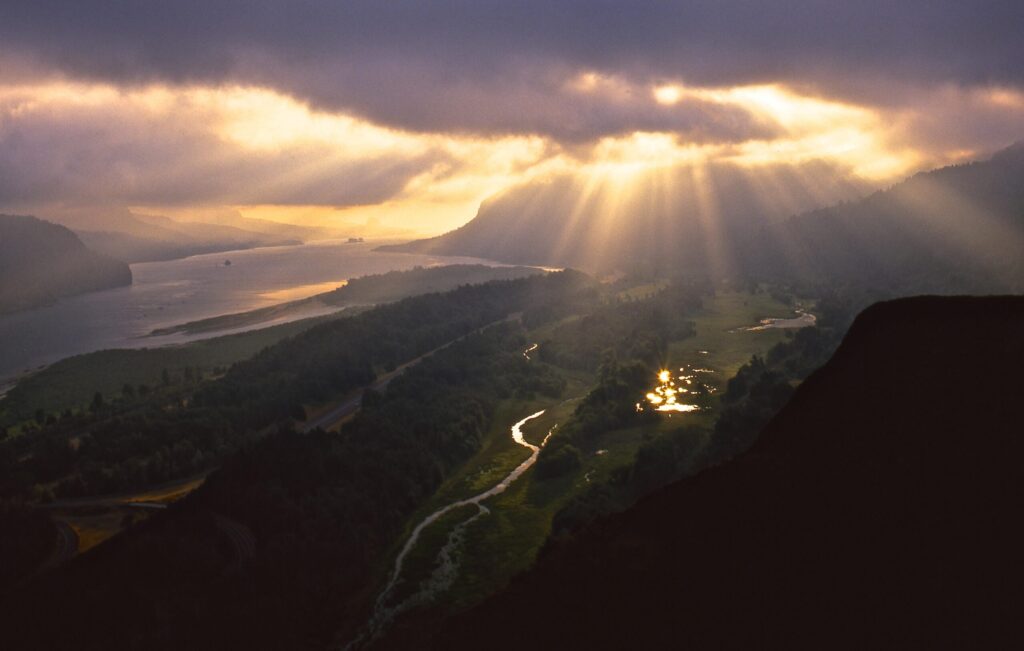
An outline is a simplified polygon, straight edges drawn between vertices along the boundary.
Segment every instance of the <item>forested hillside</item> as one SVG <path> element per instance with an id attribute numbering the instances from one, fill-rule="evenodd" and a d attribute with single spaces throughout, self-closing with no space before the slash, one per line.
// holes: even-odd
<path id="1" fill-rule="evenodd" d="M 376 376 L 479 329 L 519 313 L 530 319 L 535 312 L 553 316 L 595 299 L 592 279 L 572 271 L 555 274 L 466 286 L 444 294 L 427 294 L 379 307 L 357 316 L 323 323 L 265 349 L 249 359 L 237 363 L 217 380 L 201 383 L 195 372 L 174 384 L 168 378 L 151 392 L 126 395 L 116 402 L 97 394 L 88 410 L 40 418 L 39 431 L 0 442 L 0 495 L 30 497 L 38 490 L 53 491 L 58 497 L 73 497 L 136 488 L 205 470 L 264 428 L 304 417 L 303 405 L 334 399 L 369 385 Z"/>
<path id="2" fill-rule="evenodd" d="M 406 371 L 381 394 L 366 395 L 361 412 L 338 434 L 281 430 L 243 447 L 194 495 L 167 514 L 117 538 L 57 574 L 39 579 L 6 610 L 1 639 L 61 646 L 75 639 L 87 648 L 128 646 L 141 639 L 152 648 L 222 648 L 241 645 L 268 648 L 320 648 L 327 644 L 343 622 L 358 622 L 375 567 L 412 511 L 435 491 L 449 472 L 474 454 L 492 423 L 498 401 L 558 398 L 565 382 L 546 366 L 531 363 L 521 352 L 526 343 L 518 320 L 502 321 L 508 309 L 518 307 L 529 315 L 533 307 L 568 306 L 587 294 L 587 281 L 573 273 L 494 283 L 380 308 L 380 318 L 357 326 L 377 335 L 377 351 L 413 352 L 432 335 L 471 334 Z M 228 405 L 232 394 L 253 396 L 239 415 L 272 399 L 291 360 L 305 373 L 339 364 L 337 354 L 316 359 L 326 335 L 306 339 L 298 337 L 230 372 L 223 392 L 205 393 L 203 400 Z M 224 519 L 259 542 L 254 553 L 224 544 Z M 44 613 L 57 606 L 75 620 L 73 627 L 47 627 Z M 452 319 L 417 331 L 408 326 L 415 314 L 427 325 L 440 313 Z M 387 336 L 386 322 L 398 332 L 400 322 L 413 337 L 405 344 Z M 345 355 L 375 354 L 370 340 L 361 338 Z M 255 379 L 268 372 L 267 392 L 255 393 Z M 344 341 L 335 330 L 330 340 Z"/>

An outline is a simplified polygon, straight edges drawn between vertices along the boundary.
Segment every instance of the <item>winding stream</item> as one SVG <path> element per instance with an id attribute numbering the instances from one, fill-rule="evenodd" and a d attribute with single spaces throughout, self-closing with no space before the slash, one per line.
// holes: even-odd
<path id="1" fill-rule="evenodd" d="M 816 325 L 816 316 L 801 309 L 798 309 L 794 312 L 798 315 L 793 318 L 767 318 L 761 319 L 760 324 L 756 326 L 744 328 L 747 331 L 758 331 L 770 329 L 797 329 Z"/>
<path id="2" fill-rule="evenodd" d="M 455 578 L 456 568 L 454 553 L 462 541 L 467 525 L 490 512 L 482 502 L 503 492 L 535 463 L 542 447 L 546 444 L 554 429 L 549 430 L 539 447 L 530 443 L 523 437 L 522 428 L 526 423 L 543 415 L 546 410 L 541 410 L 520 420 L 511 427 L 511 434 L 514 442 L 531 450 L 531 454 L 495 486 L 475 496 L 453 502 L 435 511 L 422 520 L 415 528 L 396 558 L 389 581 L 376 600 L 372 617 L 363 633 L 345 648 L 358 648 L 375 638 L 398 614 L 414 606 L 427 602 L 435 595 L 451 586 Z M 452 528 L 447 541 L 438 554 L 441 563 L 417 593 L 397 604 L 389 606 L 388 601 L 399 582 L 405 560 L 418 541 L 423 530 L 451 511 L 469 505 L 477 506 L 477 511 L 472 516 Z"/>

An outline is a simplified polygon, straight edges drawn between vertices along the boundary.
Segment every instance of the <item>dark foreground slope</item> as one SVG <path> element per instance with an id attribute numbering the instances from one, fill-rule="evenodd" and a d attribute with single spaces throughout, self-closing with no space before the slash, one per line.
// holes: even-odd
<path id="1" fill-rule="evenodd" d="M 51 302 L 59 297 L 131 284 L 132 276 L 127 264 L 97 253 L 87 248 L 73 232 L 62 226 L 27 216 L 0 215 L 0 313 L 33 307 Z"/>
<path id="2" fill-rule="evenodd" d="M 1024 298 L 942 298 L 924 297 L 877 304 L 860 315 L 832 360 L 801 386 L 749 452 L 726 464 L 673 485 L 544 554 L 535 569 L 482 606 L 450 623 L 435 644 L 436 648 L 757 648 L 916 647 L 1003 648 L 1024 638 L 1020 622 L 1024 497 L 1024 435 L 1020 406 L 1024 360 Z"/>

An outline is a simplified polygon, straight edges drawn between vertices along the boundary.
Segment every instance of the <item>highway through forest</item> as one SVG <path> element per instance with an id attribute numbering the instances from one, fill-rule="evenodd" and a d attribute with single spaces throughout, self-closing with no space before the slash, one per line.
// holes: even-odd
<path id="1" fill-rule="evenodd" d="M 428 357 L 474 334 L 479 333 L 497 324 L 522 318 L 520 312 L 512 314 L 505 318 L 490 323 L 446 343 L 405 363 L 393 370 L 381 376 L 368 386 L 347 397 L 340 403 L 326 412 L 309 420 L 302 425 L 301 430 L 306 433 L 318 428 L 328 430 L 334 427 L 353 414 L 360 408 L 364 391 L 370 389 L 379 392 L 385 391 L 392 380 L 403 373 L 409 368 L 418 364 Z"/>
<path id="2" fill-rule="evenodd" d="M 51 501 L 40 506 L 50 509 L 70 509 L 86 507 L 134 507 L 159 509 L 166 508 L 168 499 L 180 498 L 201 484 L 213 469 L 199 475 L 173 481 L 141 491 Z M 337 425 L 360 409 L 364 390 L 369 389 L 380 392 L 385 391 L 392 380 L 426 358 L 468 337 L 500 323 L 521 318 L 521 313 L 517 312 L 467 333 L 407 362 L 378 378 L 368 386 L 349 396 L 333 408 L 303 424 L 302 431 L 307 432 L 320 428 L 326 430 Z M 215 514 L 217 527 L 229 540 L 240 563 L 254 554 L 255 542 L 252 533 L 247 527 L 220 514 Z M 73 528 L 63 521 L 55 518 L 54 523 L 58 532 L 55 550 L 40 569 L 56 566 L 74 557 L 78 551 L 79 539 Z"/>

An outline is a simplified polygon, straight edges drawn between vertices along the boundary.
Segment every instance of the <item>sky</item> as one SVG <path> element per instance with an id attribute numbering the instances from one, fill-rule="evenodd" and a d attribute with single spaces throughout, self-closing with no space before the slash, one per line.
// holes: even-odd
<path id="1" fill-rule="evenodd" d="M 663 170 L 727 163 L 768 172 L 776 165 L 827 164 L 851 180 L 881 188 L 917 171 L 985 155 L 1024 138 L 1024 7 L 1020 1 L 718 0 L 703 2 L 508 0 L 424 1 L 12 0 L 0 6 L 0 211 L 40 214 L 68 209 L 121 207 L 186 217 L 227 209 L 252 217 L 314 225 L 373 224 L 425 234 L 446 231 L 471 219 L 483 200 L 559 175 L 621 183 Z"/>

